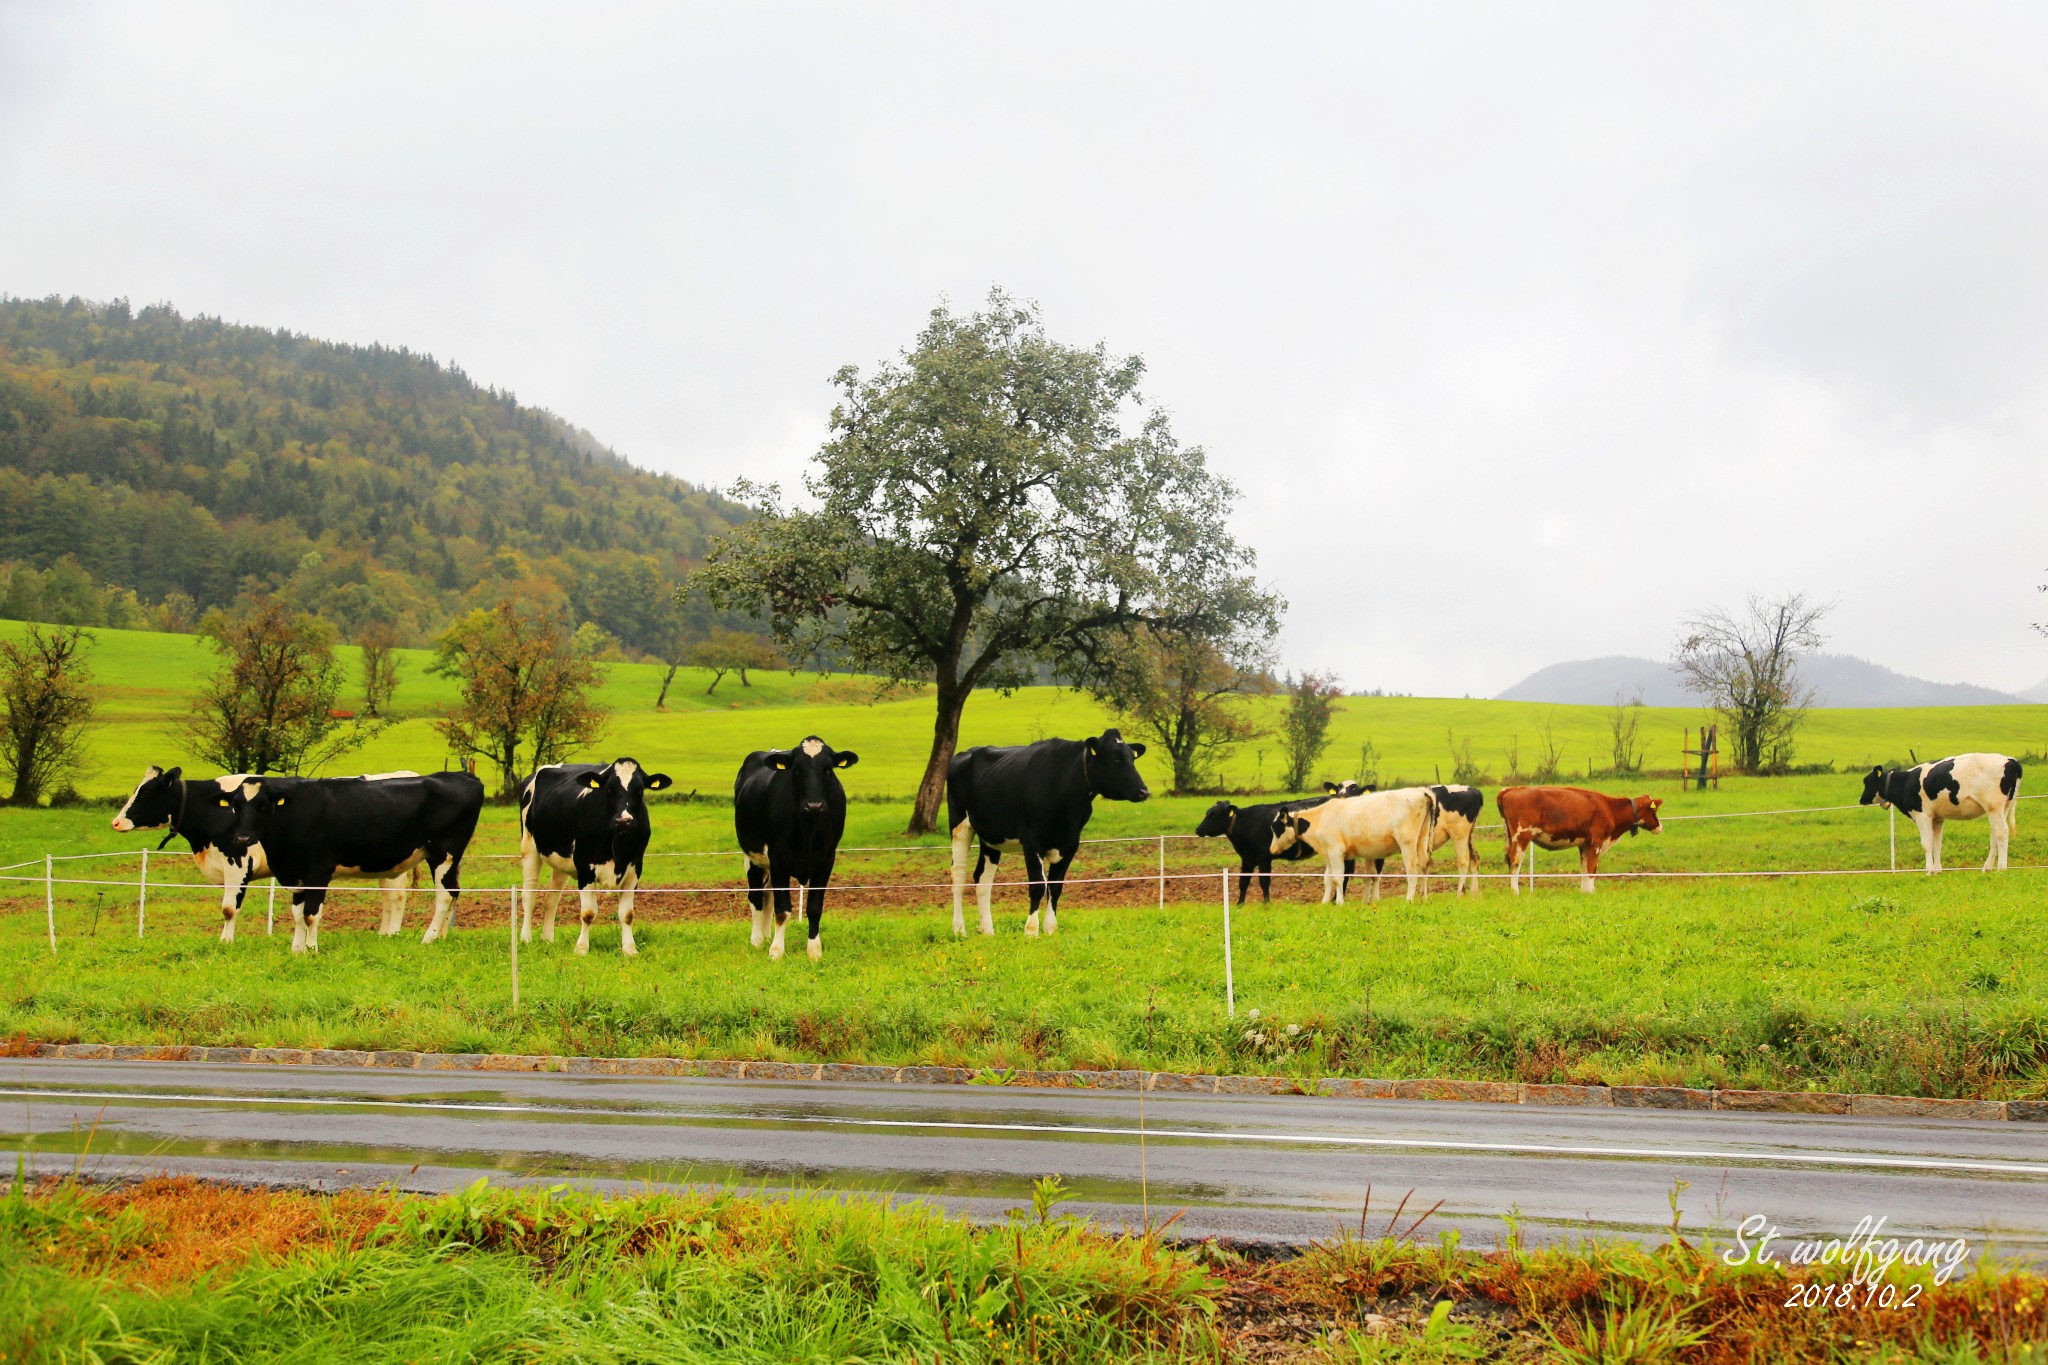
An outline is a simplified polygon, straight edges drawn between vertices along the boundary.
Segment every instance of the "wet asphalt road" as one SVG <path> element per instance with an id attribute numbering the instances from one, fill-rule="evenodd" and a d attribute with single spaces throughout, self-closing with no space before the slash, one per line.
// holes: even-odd
<path id="1" fill-rule="evenodd" d="M 1484 1245 L 1502 1237 L 1504 1212 L 1518 1211 L 1525 1241 L 1553 1240 L 1592 1231 L 1658 1237 L 1668 1227 L 1674 1180 L 1688 1236 L 1762 1213 L 1785 1234 L 1847 1235 L 1863 1217 L 1884 1218 L 1888 1235 L 1965 1235 L 1973 1244 L 2048 1261 L 2048 1125 L 1300 1098 L 1145 1095 L 1137 1093 L 157 1063 L 8 1060 L 0 1063 L 0 1147 L 29 1153 L 34 1169 L 111 1178 L 168 1172 L 329 1189 L 351 1184 L 445 1191 L 487 1174 L 496 1182 L 570 1183 L 610 1189 L 709 1183 L 890 1193 L 992 1218 L 1028 1200 L 1031 1179 L 1059 1172 L 1078 1197 L 1069 1207 L 1113 1228 L 1181 1215 L 1174 1234 L 1295 1243 L 1357 1226 L 1370 1188 L 1369 1231 L 1380 1232 L 1405 1196 L 1401 1227 L 1441 1199 L 1420 1236 L 1452 1226 Z"/>

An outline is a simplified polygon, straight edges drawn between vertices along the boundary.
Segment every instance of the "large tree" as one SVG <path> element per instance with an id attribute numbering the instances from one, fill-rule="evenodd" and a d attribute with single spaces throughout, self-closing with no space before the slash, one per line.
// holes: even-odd
<path id="1" fill-rule="evenodd" d="M 976 687 L 1012 688 L 1048 675 L 1083 683 L 1098 677 L 1131 627 L 1202 628 L 1168 607 L 1172 586 L 1244 577 L 1252 559 L 1225 530 L 1236 490 L 1209 472 L 1202 451 L 1176 442 L 1166 416 L 1140 397 L 1141 360 L 1058 343 L 1046 335 L 1037 308 L 994 290 L 983 309 L 963 316 L 941 306 L 906 352 L 868 376 L 842 368 L 827 441 L 805 481 L 811 506 L 786 508 L 775 489 L 738 488 L 758 515 L 725 535 L 691 581 L 714 605 L 758 610 L 791 657 L 823 656 L 900 681 L 932 682 L 936 705 L 930 753 L 909 824 L 913 834 L 933 830 L 966 702 Z"/>
<path id="2" fill-rule="evenodd" d="M 1819 626 L 1831 607 L 1795 592 L 1772 600 L 1752 593 L 1740 614 L 1715 606 L 1685 618 L 1670 663 L 1683 685 L 1715 709 L 1732 732 L 1734 765 L 1739 771 L 1752 773 L 1789 762 L 1794 736 L 1816 692 L 1798 676 L 1798 656 L 1825 643 Z"/>
<path id="3" fill-rule="evenodd" d="M 384 727 L 381 721 L 356 720 L 335 713 L 343 673 L 334 653 L 334 627 L 310 613 L 291 611 L 275 598 L 260 598 L 229 611 L 213 610 L 202 620 L 200 632 L 222 661 L 218 671 L 203 681 L 184 731 L 194 753 L 231 773 L 296 773 L 313 770 L 363 744 Z"/>

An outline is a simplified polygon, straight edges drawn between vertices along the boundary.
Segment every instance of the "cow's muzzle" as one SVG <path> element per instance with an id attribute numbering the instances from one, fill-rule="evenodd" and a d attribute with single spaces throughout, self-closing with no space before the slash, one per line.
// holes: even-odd
<path id="1" fill-rule="evenodd" d="M 821 800 L 807 801 L 802 803 L 802 810 L 807 814 L 814 815 L 823 814 L 827 808 L 827 803 Z"/>
<path id="2" fill-rule="evenodd" d="M 123 816 L 116 816 L 111 822 L 111 828 L 116 832 L 124 833 L 133 831 L 135 827 L 132 821 Z"/>

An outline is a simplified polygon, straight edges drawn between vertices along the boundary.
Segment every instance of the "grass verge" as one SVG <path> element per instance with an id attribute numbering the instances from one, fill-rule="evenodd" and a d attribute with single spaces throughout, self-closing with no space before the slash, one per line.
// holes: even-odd
<path id="1" fill-rule="evenodd" d="M 138 1362 L 197 1360 L 964 1361 L 1592 1361 L 2039 1360 L 2048 1324 L 2048 1281 L 1987 1263 L 1938 1285 L 1928 1268 L 1893 1266 L 1876 1285 L 1852 1284 L 1842 1267 L 1730 1266 L 1713 1246 L 1606 1244 L 1476 1253 L 1449 1236 L 1429 1244 L 1395 1223 L 1384 1236 L 1343 1237 L 1291 1259 L 1253 1264 L 1216 1245 L 1172 1246 L 1159 1235 L 1107 1236 L 1058 1213 L 1055 1181 L 1005 1225 L 979 1228 L 921 1205 L 810 1196 L 768 1201 L 729 1191 L 607 1199 L 564 1190 L 512 1192 L 482 1186 L 436 1200 L 364 1192 L 325 1196 L 158 1180 L 127 1188 L 17 1182 L 0 1203 L 0 1360 Z"/>

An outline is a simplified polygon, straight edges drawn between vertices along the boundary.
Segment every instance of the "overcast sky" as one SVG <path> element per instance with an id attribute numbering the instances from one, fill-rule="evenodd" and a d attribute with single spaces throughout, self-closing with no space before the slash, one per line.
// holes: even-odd
<path id="1" fill-rule="evenodd" d="M 1618 652 L 1663 657 L 1685 609 L 1797 588 L 1836 602 L 1829 645 L 1923 677 L 2020 689 L 2048 675 L 2041 582 L 2048 579 L 2048 11 L 2039 6 L 1197 6 L 1186 5 L 127 6 L 0 0 L 0 293 L 121 296 L 334 339 L 423 349 L 585 426 L 638 463 L 720 487 L 740 473 L 794 484 L 821 438 L 839 364 L 871 365 L 906 344 L 935 303 L 976 304 L 993 283 L 1041 303 L 1054 336 L 1146 357 L 1149 394 L 1244 492 L 1240 534 L 1290 603 L 1283 657 L 1363 687 L 1488 696 L 1548 662 Z"/>

